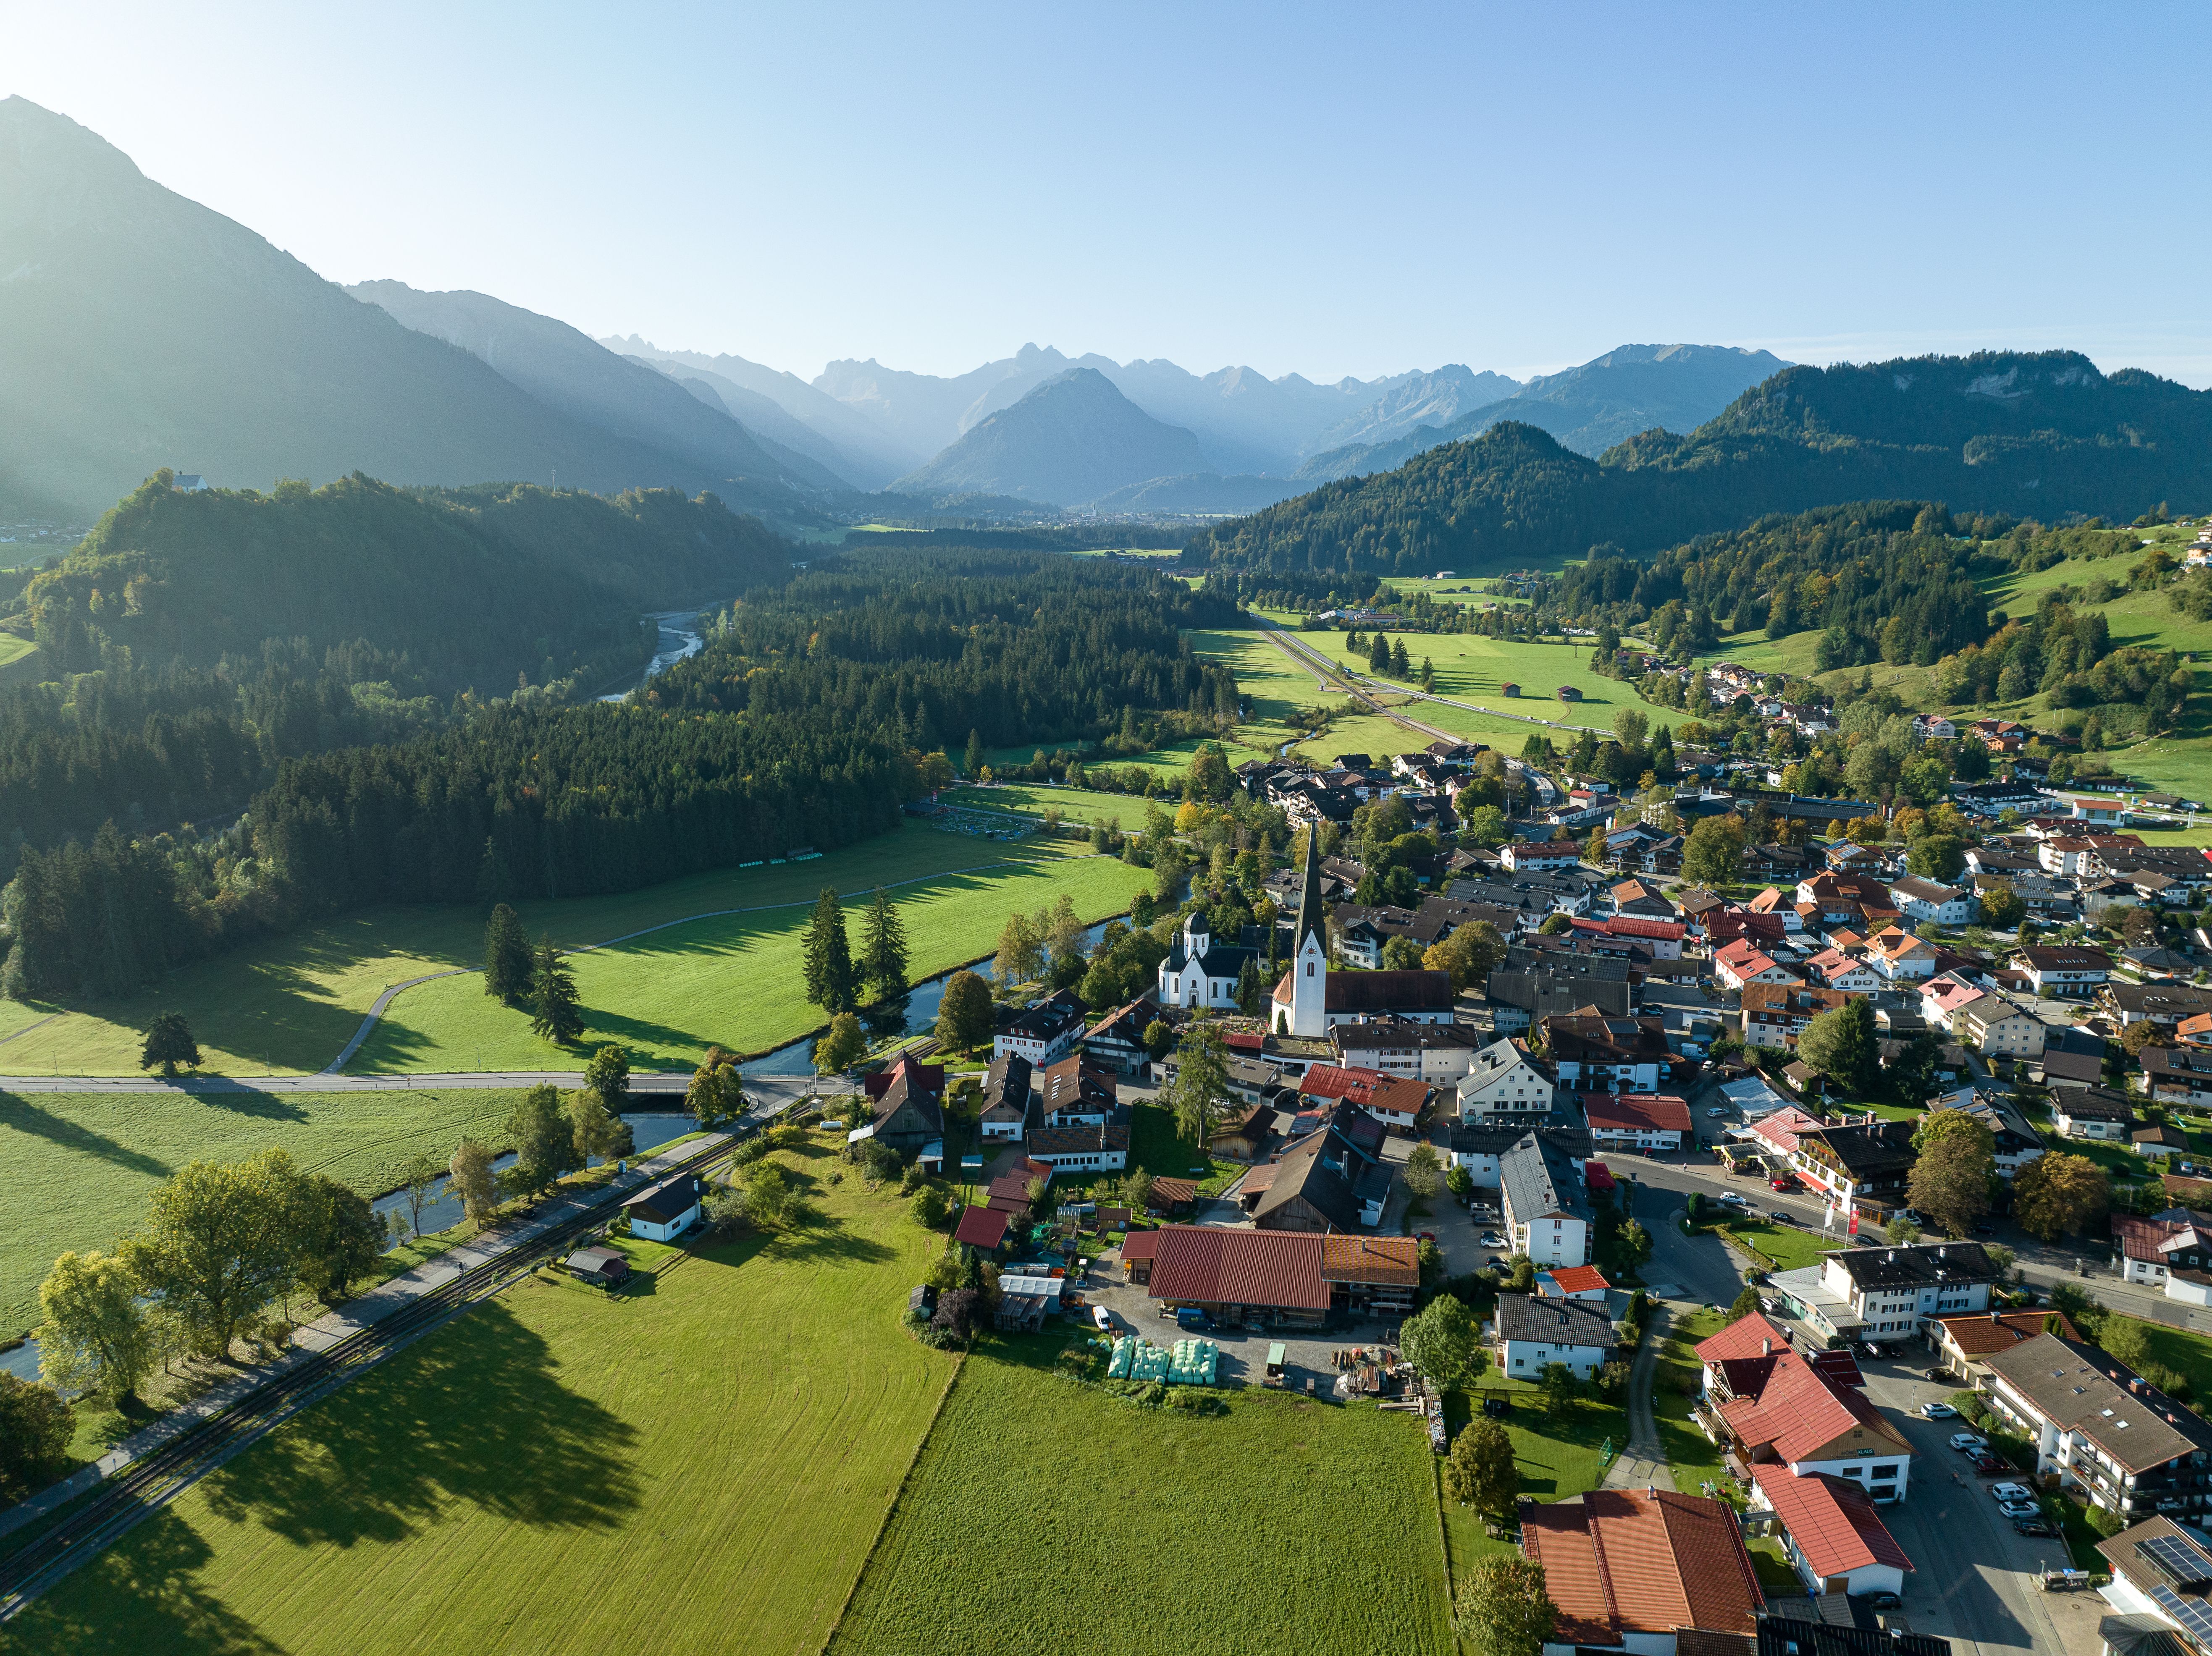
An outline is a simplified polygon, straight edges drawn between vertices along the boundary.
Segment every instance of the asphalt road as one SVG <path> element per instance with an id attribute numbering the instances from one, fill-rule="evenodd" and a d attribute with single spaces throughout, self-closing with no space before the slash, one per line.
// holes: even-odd
<path id="1" fill-rule="evenodd" d="M 116 1092 L 149 1094 L 322 1093 L 390 1090 L 506 1089 L 546 1084 L 571 1089 L 583 1085 L 581 1071 L 465 1071 L 351 1076 L 321 1074 L 258 1077 L 197 1077 L 168 1081 L 154 1077 L 0 1077 L 0 1090 L 21 1094 Z M 854 1084 L 846 1078 L 747 1075 L 744 1077 L 747 1094 L 785 1102 L 811 1090 L 825 1095 L 850 1092 Z M 690 1072 L 634 1074 L 629 1085 L 633 1093 L 681 1095 L 689 1089 Z"/>

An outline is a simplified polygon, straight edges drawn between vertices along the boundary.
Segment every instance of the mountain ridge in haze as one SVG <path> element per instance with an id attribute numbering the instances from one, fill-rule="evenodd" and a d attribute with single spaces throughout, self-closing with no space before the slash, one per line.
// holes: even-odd
<path id="1" fill-rule="evenodd" d="M 1034 386 L 1009 407 L 988 414 L 925 465 L 891 485 L 895 492 L 921 495 L 974 491 L 1076 507 L 1144 480 L 1208 470 L 1198 439 L 1189 430 L 1158 421 L 1132 402 L 1099 370 L 1078 366 Z"/>
<path id="2" fill-rule="evenodd" d="M 125 154 L 80 124 L 19 96 L 0 100 L 0 267 L 9 277 L 0 315 L 0 421 L 10 435 L 0 458 L 0 505 L 24 515 L 94 518 L 163 465 L 261 489 L 285 476 L 325 480 L 360 470 L 397 482 L 471 484 L 497 480 L 550 481 L 612 493 L 639 484 L 716 490 L 735 508 L 811 515 L 798 495 L 773 478 L 732 480 L 595 428 L 537 401 L 475 357 L 362 304 L 248 228 L 148 179 Z"/>

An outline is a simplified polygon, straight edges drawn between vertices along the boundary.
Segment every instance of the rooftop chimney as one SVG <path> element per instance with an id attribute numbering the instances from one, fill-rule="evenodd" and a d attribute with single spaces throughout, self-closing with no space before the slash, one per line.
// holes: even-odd
<path id="1" fill-rule="evenodd" d="M 1771 1337 L 1762 1338 L 1762 1356 L 1771 1356 L 1772 1344 Z"/>

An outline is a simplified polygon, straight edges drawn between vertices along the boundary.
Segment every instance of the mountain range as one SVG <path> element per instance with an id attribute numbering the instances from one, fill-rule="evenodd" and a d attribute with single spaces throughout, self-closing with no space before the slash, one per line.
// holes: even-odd
<path id="1" fill-rule="evenodd" d="M 1784 367 L 1686 434 L 1646 429 L 1590 459 L 1530 422 L 1499 417 L 1474 438 L 1430 446 L 1393 470 L 1346 477 L 1198 535 L 1190 551 L 1203 561 L 1267 569 L 1343 569 L 1346 561 L 1378 573 L 1494 569 L 1576 557 L 1607 545 L 1635 555 L 1748 525 L 1761 516 L 1850 501 L 1934 500 L 1960 511 L 2061 521 L 2076 513 L 2130 519 L 2163 502 L 2212 500 L 2212 391 L 2197 391 L 2138 369 L 2104 373 L 2079 353 L 2058 351 L 1924 357 L 1870 364 Z"/>

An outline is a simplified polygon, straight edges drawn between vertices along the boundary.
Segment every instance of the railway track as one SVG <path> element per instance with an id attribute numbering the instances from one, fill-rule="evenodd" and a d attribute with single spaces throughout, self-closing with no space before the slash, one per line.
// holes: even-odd
<path id="1" fill-rule="evenodd" d="M 474 1265 L 450 1281 L 269 1380 L 102 1483 L 82 1507 L 0 1561 L 0 1623 L 14 1618 L 50 1587 L 169 1503 L 186 1488 L 301 1410 L 327 1396 L 397 1351 L 515 1283 L 552 1257 L 568 1252 L 580 1236 L 605 1223 L 621 1195 L 610 1190 L 537 1237 Z M 705 1173 L 729 1158 L 740 1140 L 732 1136 L 668 1166 L 659 1176 Z"/>

